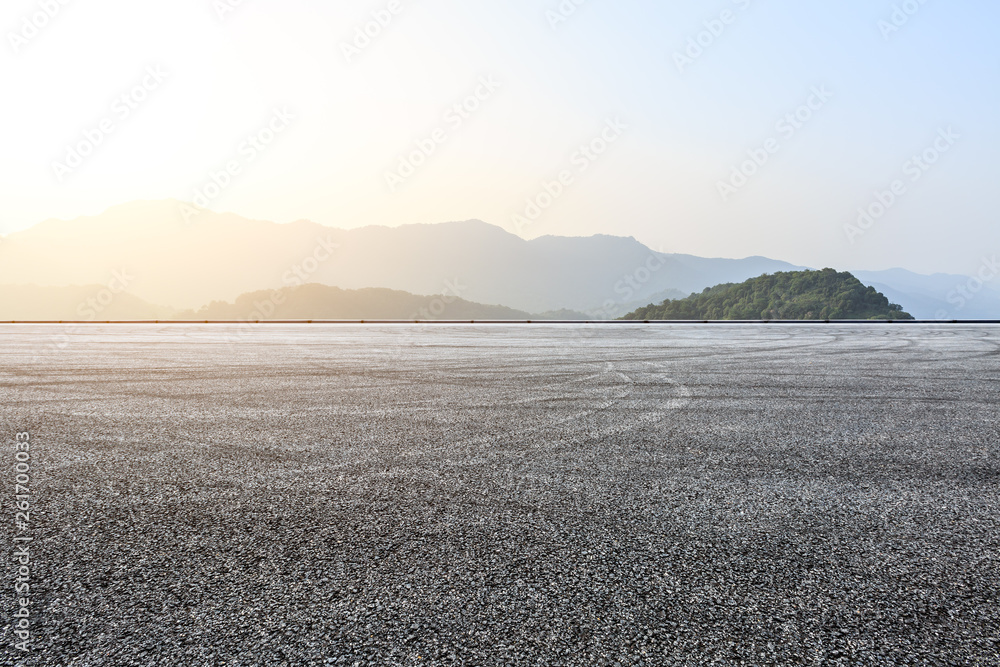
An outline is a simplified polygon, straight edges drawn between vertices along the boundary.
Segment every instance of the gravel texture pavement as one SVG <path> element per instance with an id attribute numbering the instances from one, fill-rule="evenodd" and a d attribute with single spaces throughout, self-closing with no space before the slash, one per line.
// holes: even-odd
<path id="1" fill-rule="evenodd" d="M 1000 665 L 1000 569 L 998 415 L 1000 400 L 1000 328 L 984 326 L 857 325 L 391 326 L 0 326 L 0 436 L 5 441 L 0 529 L 4 550 L 0 665 Z M 31 651 L 14 648 L 14 433 L 31 437 Z"/>

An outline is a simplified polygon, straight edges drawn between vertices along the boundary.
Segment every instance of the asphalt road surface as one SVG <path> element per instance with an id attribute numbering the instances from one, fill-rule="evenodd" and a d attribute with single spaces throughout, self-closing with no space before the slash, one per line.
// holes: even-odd
<path id="1" fill-rule="evenodd" d="M 555 326 L 0 326 L 0 425 L 4 429 L 2 663 L 7 665 L 690 665 L 703 664 L 1000 665 L 1000 519 L 997 415 L 1000 402 L 1000 327 L 897 325 Z M 34 537 L 30 545 L 30 651 L 16 649 L 15 543 L 17 535 Z M 30 432 L 30 517 L 18 527 L 15 518 L 15 433 Z"/>

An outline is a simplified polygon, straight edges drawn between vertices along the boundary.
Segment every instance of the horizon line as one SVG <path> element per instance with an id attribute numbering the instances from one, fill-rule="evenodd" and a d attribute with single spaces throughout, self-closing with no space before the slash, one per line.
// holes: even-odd
<path id="1" fill-rule="evenodd" d="M 1000 325 L 1000 319 L 913 319 L 907 320 L 885 319 L 765 320 L 523 320 L 412 320 L 390 319 L 297 319 L 275 320 L 74 320 L 0 320 L 0 326 L 21 325 L 225 325 L 444 325 L 572 325 L 576 324 L 601 325 L 713 325 L 722 324 L 765 325 L 776 324 L 780 325 L 869 324 L 873 325 L 896 324 L 964 325 Z"/>

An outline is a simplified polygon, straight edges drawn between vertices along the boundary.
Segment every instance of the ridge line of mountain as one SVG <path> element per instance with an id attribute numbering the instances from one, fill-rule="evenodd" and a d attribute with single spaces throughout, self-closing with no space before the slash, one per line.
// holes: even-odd
<path id="1" fill-rule="evenodd" d="M 129 202 L 70 221 L 52 218 L 4 237 L 0 247 L 0 284 L 41 286 L 106 285 L 116 273 L 131 277 L 122 290 L 151 304 L 178 311 L 196 310 L 214 301 L 233 302 L 245 293 L 315 283 L 347 289 L 384 288 L 418 295 L 451 293 L 471 303 L 499 305 L 529 314 L 566 309 L 587 314 L 590 319 L 613 319 L 650 304 L 683 297 L 722 283 L 737 283 L 763 274 L 810 268 L 757 255 L 734 259 L 655 251 L 634 238 L 604 234 L 581 237 L 546 235 L 528 240 L 483 220 L 407 224 L 395 227 L 375 225 L 342 229 L 307 220 L 280 223 L 205 210 L 191 222 L 185 221 L 178 199 Z M 919 318 L 985 319 L 1000 315 L 1000 293 L 988 285 L 962 297 L 966 277 L 946 274 L 920 275 L 904 269 L 853 272 L 864 284 L 872 286 Z"/>

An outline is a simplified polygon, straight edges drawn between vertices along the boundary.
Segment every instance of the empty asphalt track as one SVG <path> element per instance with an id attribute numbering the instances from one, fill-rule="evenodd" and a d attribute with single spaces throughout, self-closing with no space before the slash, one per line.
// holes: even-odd
<path id="1" fill-rule="evenodd" d="M 984 326 L 858 325 L 650 326 L 0 326 L 0 425 L 4 442 L 0 539 L 4 539 L 2 664 L 9 665 L 371 665 L 1000 664 L 1000 570 L 998 412 L 1000 401 L 1000 328 Z M 14 435 L 31 433 L 31 652 L 14 649 Z"/>

